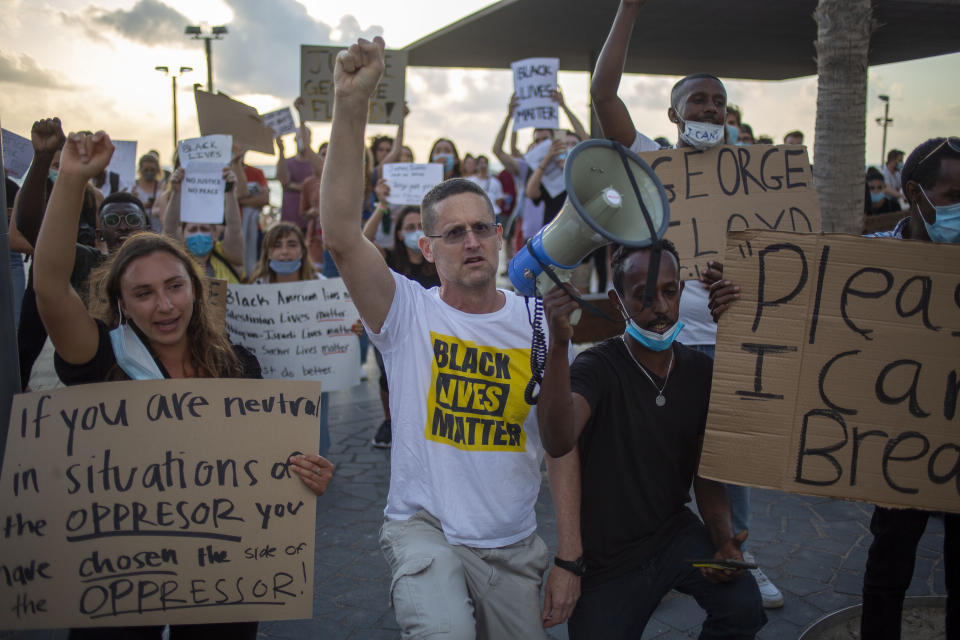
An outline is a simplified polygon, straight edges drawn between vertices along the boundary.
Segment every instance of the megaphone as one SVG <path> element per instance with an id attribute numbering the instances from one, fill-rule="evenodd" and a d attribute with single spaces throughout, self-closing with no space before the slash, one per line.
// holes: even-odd
<path id="1" fill-rule="evenodd" d="M 565 163 L 564 174 L 567 196 L 564 206 L 551 223 L 539 231 L 511 261 L 508 269 L 511 282 L 518 293 L 530 297 L 540 297 L 554 286 L 554 281 L 544 269 L 550 269 L 561 283 L 568 281 L 574 268 L 594 250 L 613 242 L 632 247 L 647 247 L 663 236 L 669 225 L 669 203 L 662 184 L 650 166 L 636 154 L 610 140 L 590 139 L 579 144 L 569 152 Z M 578 309 L 570 318 L 574 325 L 579 318 Z"/>

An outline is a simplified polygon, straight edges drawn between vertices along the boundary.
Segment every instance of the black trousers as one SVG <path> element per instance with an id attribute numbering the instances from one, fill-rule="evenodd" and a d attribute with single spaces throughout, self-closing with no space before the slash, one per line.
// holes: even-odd
<path id="1" fill-rule="evenodd" d="M 917 546 L 932 512 L 907 509 L 891 509 L 876 507 L 871 522 L 871 528 L 874 538 L 869 550 L 864 578 L 861 635 L 862 640 L 899 640 L 904 597 L 913 576 Z M 945 581 L 947 593 L 946 640 L 960 640 L 960 514 L 945 514 L 944 557 Z"/>
<path id="2" fill-rule="evenodd" d="M 256 640 L 259 622 L 240 622 L 234 623 L 184 625 L 170 625 L 170 640 Z M 163 626 L 145 626 L 138 627 L 82 628 L 74 628 L 69 631 L 68 640 L 160 640 Z"/>

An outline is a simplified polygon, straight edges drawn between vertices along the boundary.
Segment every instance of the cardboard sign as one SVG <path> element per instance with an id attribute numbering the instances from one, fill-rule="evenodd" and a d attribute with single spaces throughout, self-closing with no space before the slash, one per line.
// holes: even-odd
<path id="1" fill-rule="evenodd" d="M 181 188 L 181 221 L 211 224 L 222 224 L 224 219 L 224 205 L 225 183 L 222 172 L 224 167 L 230 163 L 232 152 L 232 140 L 230 135 L 211 135 L 179 141 L 178 154 L 184 170 L 184 176 Z"/>
<path id="2" fill-rule="evenodd" d="M 392 163 L 383 165 L 383 178 L 391 188 L 387 200 L 390 205 L 420 205 L 425 194 L 433 187 L 443 181 L 443 165 L 436 163 Z"/>
<path id="3" fill-rule="evenodd" d="M 548 163 L 541 177 L 541 185 L 551 197 L 556 197 L 565 191 L 566 187 L 564 175 L 564 170 L 555 159 Z M 524 159 L 531 168 L 531 175 L 546 156 L 554 140 L 548 138 L 537 144 L 524 155 Z"/>
<path id="4" fill-rule="evenodd" d="M 202 136 L 217 134 L 224 134 L 232 136 L 233 140 L 244 149 L 258 151 L 270 155 L 274 153 L 273 130 L 265 124 L 255 108 L 233 99 L 222 93 L 213 94 L 196 88 L 194 92 L 200 132 Z"/>
<path id="5" fill-rule="evenodd" d="M 257 356 L 265 378 L 316 380 L 322 381 L 324 392 L 352 387 L 360 382 L 359 340 L 350 328 L 360 317 L 341 278 L 336 278 L 280 284 L 244 285 L 228 284 L 226 322 L 231 342 L 244 346 Z"/>
<path id="6" fill-rule="evenodd" d="M 33 148 L 31 140 L 18 135 L 3 128 L 0 132 L 3 151 L 3 163 L 5 172 L 12 177 L 18 179 L 23 177 L 31 164 L 33 156 Z"/>
<path id="7" fill-rule="evenodd" d="M 334 96 L 334 71 L 337 55 L 347 47 L 301 45 L 301 66 L 300 95 L 306 100 L 300 116 L 304 121 L 327 122 L 332 121 Z M 400 50 L 386 50 L 385 55 L 385 70 L 372 98 L 369 107 L 368 122 L 379 124 L 400 124 L 403 119 L 403 108 L 405 96 L 405 73 L 407 62 L 407 52 Z"/>
<path id="8" fill-rule="evenodd" d="M 316 498 L 287 467 L 290 454 L 318 450 L 320 384 L 256 380 L 192 379 L 91 384 L 15 396 L 0 487 L 0 563 L 0 629 L 228 622 L 311 617 Z"/>
<path id="9" fill-rule="evenodd" d="M 119 177 L 119 190 L 125 190 L 134 185 L 136 179 L 137 151 L 137 141 L 113 140 L 114 147 L 114 152 L 106 169 L 107 173 L 116 173 Z"/>
<path id="10" fill-rule="evenodd" d="M 288 133 L 295 132 L 297 128 L 294 122 L 291 110 L 288 106 L 262 115 L 263 122 L 272 129 L 276 138 Z"/>
<path id="11" fill-rule="evenodd" d="M 665 236 L 676 244 L 680 255 L 682 280 L 697 278 L 708 260 L 723 260 L 727 232 L 755 228 L 802 232 L 819 232 L 821 228 L 820 206 L 805 148 L 799 145 L 762 145 L 734 146 L 724 145 L 705 151 L 684 148 L 646 152 L 637 154 L 650 165 L 664 185 L 670 205 L 670 228 Z M 633 194 L 623 194 L 630 202 Z"/>
<path id="12" fill-rule="evenodd" d="M 558 58 L 529 58 L 511 63 L 514 80 L 514 92 L 519 102 L 514 114 L 514 131 L 531 127 L 555 129 L 559 127 L 559 106 L 551 97 L 551 92 L 557 88 Z"/>
<path id="13" fill-rule="evenodd" d="M 208 303 L 212 311 L 215 325 L 219 330 L 225 330 L 226 326 L 226 301 L 228 284 L 226 280 L 208 277 L 209 292 Z"/>
<path id="14" fill-rule="evenodd" d="M 723 277 L 741 286 L 741 296 L 720 319 L 712 393 L 700 474 L 714 479 L 807 494 L 862 500 L 889 506 L 960 512 L 960 251 L 960 246 L 838 235 L 800 234 L 756 230 L 730 234 Z"/>

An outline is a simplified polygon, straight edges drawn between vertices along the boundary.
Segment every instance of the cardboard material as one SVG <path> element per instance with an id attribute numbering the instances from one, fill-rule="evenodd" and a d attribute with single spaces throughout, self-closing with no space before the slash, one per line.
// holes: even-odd
<path id="1" fill-rule="evenodd" d="M 443 180 L 443 165 L 435 163 L 392 163 L 383 165 L 383 178 L 391 188 L 387 200 L 390 205 L 420 205 L 424 195 Z"/>
<path id="2" fill-rule="evenodd" d="M 213 313 L 215 326 L 221 329 L 226 329 L 226 306 L 227 290 L 228 284 L 226 280 L 214 278 L 208 278 L 209 292 L 208 303 Z"/>
<path id="3" fill-rule="evenodd" d="M 224 219 L 224 207 L 225 183 L 222 172 L 224 166 L 230 163 L 232 152 L 232 140 L 230 135 L 209 135 L 204 137 L 181 140 L 178 145 L 178 155 L 185 171 L 181 189 L 181 221 L 211 224 L 222 224 Z"/>
<path id="4" fill-rule="evenodd" d="M 300 117 L 305 121 L 328 122 L 332 121 L 334 96 L 334 72 L 336 56 L 347 47 L 307 45 L 301 45 L 301 56 L 300 95 L 306 100 Z M 385 55 L 385 71 L 370 102 L 368 122 L 378 124 L 399 124 L 403 119 L 403 108 L 405 96 L 405 72 L 407 64 L 407 52 L 399 50 L 386 50 Z"/>
<path id="5" fill-rule="evenodd" d="M 228 285 L 226 321 L 231 342 L 244 346 L 258 357 L 264 378 L 274 378 L 322 381 L 325 392 L 352 387 L 360 382 L 359 339 L 350 328 L 360 318 L 342 279 L 337 278 L 328 279 L 279 284 L 245 285 Z"/>
<path id="6" fill-rule="evenodd" d="M 559 127 L 559 105 L 550 98 L 550 93 L 557 88 L 558 58 L 529 58 L 511 63 L 514 80 L 514 92 L 519 102 L 514 114 L 514 130 L 532 127 L 555 129 Z"/>
<path id="7" fill-rule="evenodd" d="M 222 93 L 213 94 L 195 87 L 194 92 L 201 135 L 224 134 L 231 135 L 234 141 L 244 149 L 258 151 L 270 155 L 274 154 L 274 130 L 265 124 L 255 108 L 233 99 Z"/>
<path id="8" fill-rule="evenodd" d="M 741 296 L 720 319 L 710 409 L 700 470 L 703 477 L 799 493 L 862 500 L 882 505 L 960 512 L 960 415 L 957 411 L 960 383 L 960 247 L 903 240 L 751 230 L 730 235 L 723 276 L 741 287 Z"/>
<path id="9" fill-rule="evenodd" d="M 311 382 L 251 380 L 183 379 L 92 384 L 15 396 L 0 487 L 5 495 L 0 510 L 0 559 L 8 579 L 0 580 L 0 629 L 222 622 L 311 618 L 316 498 L 288 468 L 287 459 L 295 452 L 317 451 L 321 385 Z"/>
<path id="10" fill-rule="evenodd" d="M 681 258 L 681 279 L 697 278 L 708 260 L 722 260 L 726 241 L 726 232 L 757 228 L 802 232 L 819 232 L 821 228 L 820 208 L 805 147 L 798 145 L 760 145 L 738 146 L 723 145 L 703 152 L 690 148 L 653 151 L 639 154 L 653 169 L 664 185 L 670 205 L 670 228 L 665 236 L 676 244 Z"/>
<path id="11" fill-rule="evenodd" d="M 137 141 L 117 140 L 112 140 L 115 149 L 107 168 L 107 173 L 116 173 L 119 177 L 119 189 L 124 190 L 129 189 L 135 183 L 136 177 L 136 167 L 138 159 L 137 154 Z"/>
<path id="12" fill-rule="evenodd" d="M 263 122 L 272 129 L 275 137 L 279 137 L 285 134 L 295 132 L 297 128 L 293 118 L 291 108 L 285 107 L 262 115 Z"/>
<path id="13" fill-rule="evenodd" d="M 0 133 L 3 150 L 3 163 L 5 172 L 14 178 L 20 179 L 25 175 L 32 161 L 33 155 L 33 148 L 31 140 L 14 133 L 6 129 L 1 129 Z"/>

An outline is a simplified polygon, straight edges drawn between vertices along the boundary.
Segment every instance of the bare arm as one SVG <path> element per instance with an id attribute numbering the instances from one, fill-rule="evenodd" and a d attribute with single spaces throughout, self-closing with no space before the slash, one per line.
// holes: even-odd
<path id="1" fill-rule="evenodd" d="M 31 131 L 31 140 L 34 150 L 34 156 L 18 195 L 14 208 L 16 213 L 17 227 L 25 240 L 32 246 L 36 246 L 47 203 L 46 185 L 50 168 L 56 151 L 63 145 L 64 137 L 59 118 L 51 118 L 34 122 Z"/>
<path id="2" fill-rule="evenodd" d="M 545 156 L 530 176 L 527 182 L 525 192 L 527 197 L 535 201 L 540 195 L 542 178 L 546 168 L 553 159 L 557 155 L 565 150 L 565 143 L 561 140 L 555 140 L 551 145 L 549 150 Z"/>
<path id="3" fill-rule="evenodd" d="M 515 94 L 511 96 L 507 114 L 495 139 L 493 146 L 493 152 L 503 165 L 506 170 L 515 175 L 519 174 L 519 168 L 515 158 L 503 151 L 506 134 L 516 106 L 517 100 Z"/>
<path id="4" fill-rule="evenodd" d="M 404 137 L 405 119 L 409 114 L 410 111 L 406 102 L 404 102 L 403 109 L 403 116 L 398 126 L 397 133 L 390 151 L 384 158 L 381 165 L 399 162 L 398 161 L 402 150 Z M 378 171 L 381 168 L 377 167 Z"/>
<path id="5" fill-rule="evenodd" d="M 581 141 L 591 138 L 583 126 L 581 122 L 566 104 L 562 92 L 558 88 L 552 92 L 552 97 L 560 106 L 566 115 L 572 126 L 574 132 Z"/>
<path id="6" fill-rule="evenodd" d="M 546 461 L 551 496 L 556 514 L 558 540 L 556 556 L 562 560 L 574 561 L 583 555 L 580 526 L 581 488 L 580 462 L 578 449 L 575 445 L 569 453 L 559 458 L 548 457 Z M 571 572 L 556 566 L 551 569 L 545 589 L 544 607 L 542 617 L 545 627 L 551 627 L 562 623 L 569 618 L 580 595 L 580 578 Z"/>
<path id="7" fill-rule="evenodd" d="M 698 473 L 694 478 L 693 487 L 698 509 L 712 540 L 716 558 L 742 560 L 741 546 L 746 539 L 748 531 L 733 533 L 731 509 L 726 487 L 721 483 L 703 478 Z M 704 569 L 703 574 L 713 582 L 729 581 L 743 574 L 742 570 L 732 571 L 726 570 Z M 698 467 L 699 465 L 699 453 L 703 445 L 703 435 L 698 440 Z"/>
<path id="8" fill-rule="evenodd" d="M 179 242 L 183 242 L 180 214 L 181 187 L 185 172 L 184 168 L 180 167 L 171 175 L 170 182 L 171 188 L 163 219 L 163 234 Z"/>
<path id="9" fill-rule="evenodd" d="M 364 225 L 363 230 L 363 234 L 370 242 L 374 242 L 376 234 L 377 228 L 382 221 L 384 215 L 390 215 L 390 209 L 387 201 L 390 191 L 389 184 L 381 178 L 377 183 L 374 191 L 377 198 L 377 202 L 373 212 Z"/>
<path id="10" fill-rule="evenodd" d="M 289 172 L 285 155 L 284 144 L 281 137 L 279 135 L 275 140 L 278 151 L 278 160 L 276 166 L 276 178 L 281 184 L 283 189 L 287 189 L 290 182 Z"/>
<path id="11" fill-rule="evenodd" d="M 364 188 L 362 171 L 363 161 L 363 141 L 369 101 L 384 69 L 384 41 L 378 37 L 372 43 L 362 40 L 339 54 L 335 65 L 335 103 L 326 167 L 321 182 L 320 207 L 325 246 L 331 253 L 359 312 L 371 330 L 379 333 L 394 298 L 396 285 L 379 251 L 362 233 L 359 224 Z"/>
<path id="12" fill-rule="evenodd" d="M 113 152 L 113 146 L 108 136 L 102 131 L 92 135 L 71 134 L 63 148 L 58 178 L 54 186 L 36 245 L 34 269 L 34 285 L 39 313 L 55 349 L 66 362 L 77 364 L 89 362 L 96 353 L 99 343 L 99 336 L 96 324 L 70 282 L 75 259 L 75 243 L 84 189 L 87 181 L 101 172 L 108 164 Z"/>
<path id="13" fill-rule="evenodd" d="M 11 217 L 9 223 L 9 247 L 11 251 L 29 254 L 33 254 L 34 248 L 20 232 L 17 226 L 17 222 L 16 205 L 19 198 L 19 192 L 15 198 Z"/>
<path id="14" fill-rule="evenodd" d="M 626 146 L 631 145 L 636 137 L 636 131 L 633 122 L 625 105 L 617 93 L 625 62 L 628 47 L 634 23 L 644 0 L 621 0 L 615 19 L 598 59 L 591 86 L 591 98 L 603 133 L 606 138 L 615 140 Z"/>
<path id="15" fill-rule="evenodd" d="M 232 183 L 235 187 L 225 193 L 224 200 L 224 216 L 225 228 L 222 246 L 224 257 L 232 264 L 242 269 L 243 263 L 243 246 L 241 213 L 236 194 L 238 179 L 233 170 L 228 166 L 223 171 L 224 177 L 228 185 Z"/>

